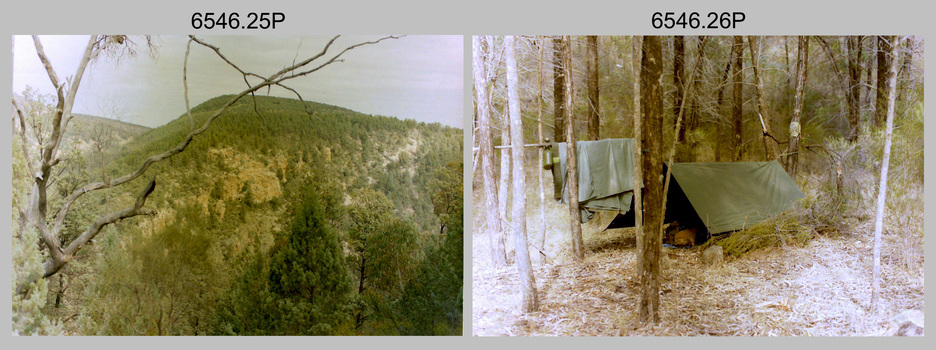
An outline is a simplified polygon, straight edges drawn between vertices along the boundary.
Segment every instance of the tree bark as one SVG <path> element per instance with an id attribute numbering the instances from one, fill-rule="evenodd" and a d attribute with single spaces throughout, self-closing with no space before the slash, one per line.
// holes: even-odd
<path id="1" fill-rule="evenodd" d="M 563 56 L 565 51 L 563 38 L 560 36 L 553 37 L 553 47 L 554 51 L 553 58 L 553 80 L 554 84 L 553 88 L 554 106 L 554 139 L 558 142 L 566 139 L 565 130 L 566 126 L 565 117 L 566 119 L 565 104 L 565 76 L 563 68 L 564 57 Z"/>
<path id="2" fill-rule="evenodd" d="M 791 177 L 795 178 L 797 171 L 798 161 L 799 141 L 801 137 L 801 130 L 800 122 L 803 105 L 803 96 L 807 78 L 809 36 L 800 36 L 798 39 L 798 48 L 796 68 L 796 76 L 793 113 L 790 124 L 789 141 L 787 152 L 787 172 Z"/>
<path id="3" fill-rule="evenodd" d="M 522 290 L 522 311 L 526 313 L 535 311 L 538 307 L 537 291 L 529 254 L 526 227 L 526 197 L 524 192 L 526 187 L 523 164 L 523 149 L 524 145 L 519 98 L 519 77 L 514 36 L 506 36 L 504 43 L 506 47 L 506 65 L 509 113 L 511 141 L 513 157 L 512 162 L 514 176 L 513 177 L 512 229 L 516 254 L 516 259 Z"/>
<path id="4" fill-rule="evenodd" d="M 683 86 L 684 76 L 684 63 L 685 59 L 684 40 L 684 36 L 674 36 L 674 43 L 673 72 L 673 79 L 675 88 L 673 110 L 674 119 L 678 117 L 682 108 L 682 102 L 684 98 L 684 90 Z M 677 134 L 677 143 L 685 143 L 685 130 L 683 127 Z"/>
<path id="5" fill-rule="evenodd" d="M 734 36 L 734 43 L 732 49 L 733 62 L 732 65 L 732 75 L 733 85 L 732 90 L 733 94 L 732 111 L 732 138 L 731 145 L 732 155 L 731 153 L 732 160 L 736 162 L 741 161 L 743 140 L 742 133 L 743 91 L 743 36 Z"/>
<path id="6" fill-rule="evenodd" d="M 877 52 L 877 79 L 874 121 L 874 126 L 877 128 L 884 126 L 886 118 L 888 98 L 888 82 L 891 74 L 890 65 L 893 58 L 890 54 L 892 51 L 891 42 L 895 41 L 896 36 L 878 36 L 877 41 L 878 45 Z"/>
<path id="7" fill-rule="evenodd" d="M 644 153 L 641 161 L 644 191 L 643 204 L 643 230 L 644 242 L 642 250 L 638 252 L 640 261 L 639 266 L 641 293 L 639 308 L 640 319 L 646 322 L 659 322 L 659 293 L 661 268 L 660 263 L 662 244 L 662 226 L 663 216 L 660 210 L 663 198 L 662 163 L 662 143 L 663 95 L 660 80 L 662 73 L 662 47 L 661 38 L 656 36 L 645 36 L 643 42 L 643 51 L 640 77 L 642 97 L 641 104 L 643 115 L 641 145 Z"/>
<path id="8" fill-rule="evenodd" d="M 780 153 L 779 145 L 774 138 L 770 130 L 772 119 L 768 112 L 766 97 L 763 86 L 763 81 L 759 71 L 759 53 L 758 40 L 756 36 L 749 36 L 748 38 L 755 81 L 755 86 L 758 105 L 758 114 L 762 129 L 762 134 L 765 151 L 765 159 L 769 161 L 777 159 Z"/>
<path id="9" fill-rule="evenodd" d="M 491 131 L 492 120 L 490 110 L 490 105 L 487 81 L 487 73 L 485 59 L 487 53 L 484 45 L 482 36 L 474 36 L 472 48 L 473 59 L 472 59 L 475 93 L 476 110 L 478 114 L 479 126 L 478 136 L 483 188 L 485 195 L 485 208 L 483 212 L 485 225 L 489 235 L 489 242 L 493 265 L 498 267 L 506 265 L 506 254 L 503 240 L 499 239 L 502 231 L 500 218 L 498 212 L 499 207 L 494 174 L 494 160 L 493 137 Z"/>
<path id="10" fill-rule="evenodd" d="M 881 237 L 883 229 L 883 223 L 887 185 L 887 178 L 889 163 L 893 127 L 896 105 L 896 83 L 898 55 L 896 48 L 900 45 L 898 37 L 892 37 L 894 40 L 888 48 L 889 62 L 890 63 L 888 80 L 886 128 L 884 149 L 877 201 L 874 231 L 873 266 L 871 306 L 877 308 L 880 291 L 880 273 Z"/>
<path id="11" fill-rule="evenodd" d="M 566 78 L 564 95 L 566 131 L 567 159 L 566 165 L 567 169 L 567 183 L 569 203 L 570 219 L 570 225 L 573 258 L 576 262 L 584 259 L 584 251 L 578 197 L 578 184 L 576 142 L 574 128 L 574 120 L 572 111 L 573 93 L 571 51 L 571 40 L 569 36 L 563 36 L 563 74 Z"/>
<path id="12" fill-rule="evenodd" d="M 587 86 L 589 105 L 589 115 L 587 123 L 588 140 L 600 140 L 600 114 L 599 91 L 598 44 L 598 36 L 587 36 Z"/>

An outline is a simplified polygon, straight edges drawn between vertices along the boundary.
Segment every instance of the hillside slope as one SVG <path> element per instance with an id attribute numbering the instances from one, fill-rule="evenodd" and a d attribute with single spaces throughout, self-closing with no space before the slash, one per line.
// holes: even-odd
<path id="1" fill-rule="evenodd" d="M 246 97 L 231 107 L 183 152 L 157 164 L 132 183 L 88 198 L 79 212 L 99 211 L 98 203 L 111 210 L 128 205 L 145 182 L 155 177 L 157 186 L 146 205 L 158 211 L 155 216 L 130 219 L 103 232 L 98 244 L 89 247 L 82 266 L 97 273 L 70 275 L 76 285 L 68 290 L 67 298 L 80 299 L 70 312 L 81 316 L 75 332 L 95 334 L 305 334 L 303 328 L 259 328 L 246 325 L 243 305 L 262 306 L 272 290 L 266 277 L 271 263 L 269 258 L 288 245 L 302 202 L 313 196 L 322 206 L 319 215 L 340 242 L 356 290 L 342 309 L 355 319 L 353 323 L 316 329 L 315 334 L 392 334 L 407 332 L 412 321 L 394 319 L 385 311 L 400 304 L 406 289 L 418 279 L 421 264 L 457 266 L 457 288 L 452 287 L 452 300 L 461 292 L 461 254 L 446 253 L 449 240 L 438 229 L 444 226 L 431 198 L 446 186 L 461 188 L 461 184 L 442 184 L 440 174 L 462 159 L 462 133 L 460 129 L 387 117 L 366 115 L 335 106 L 275 97 Z M 192 128 L 188 115 L 184 115 L 165 125 L 144 132 L 116 149 L 119 155 L 108 167 L 106 177 L 115 178 L 138 168 L 145 158 L 176 146 Z M 396 249 L 361 249 L 360 224 L 354 213 L 375 197 L 385 197 L 389 206 L 371 214 L 376 222 L 392 226 L 405 244 Z M 192 109 L 195 128 L 232 96 L 219 96 Z M 451 329 L 460 329 L 461 301 L 458 297 L 456 324 Z M 366 260 L 370 264 L 365 271 L 363 254 L 379 254 Z M 372 285 L 377 281 L 394 281 L 386 287 Z M 265 318 L 282 313 L 267 310 Z M 272 320 L 260 327 L 274 327 Z M 174 313 L 172 320 L 162 317 Z"/>

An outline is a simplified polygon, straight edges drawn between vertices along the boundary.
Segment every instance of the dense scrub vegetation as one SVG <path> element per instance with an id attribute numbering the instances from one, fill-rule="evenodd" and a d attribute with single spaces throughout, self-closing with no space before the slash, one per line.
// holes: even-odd
<path id="1" fill-rule="evenodd" d="M 456 164 L 461 172 L 462 130 L 389 117 L 365 115 L 338 107 L 289 99 L 257 96 L 245 98 L 230 108 L 183 152 L 153 167 L 128 186 L 89 194 L 72 209 L 66 235 L 77 235 L 93 214 L 126 206 L 149 180 L 155 177 L 156 188 L 147 204 L 158 214 L 129 219 L 106 229 L 60 273 L 48 279 L 46 303 L 40 312 L 70 333 L 143 335 L 273 334 L 461 334 L 462 207 L 434 205 L 434 198 L 462 187 L 460 176 L 446 176 L 445 170 Z M 61 184 L 112 179 L 138 167 L 144 158 L 176 146 L 191 129 L 188 114 L 161 127 L 145 131 L 128 142 L 115 142 L 109 150 L 80 150 L 68 159 L 74 163 L 62 177 Z M 231 97 L 219 96 L 191 109 L 196 126 Z M 29 177 L 15 168 L 14 179 Z"/>

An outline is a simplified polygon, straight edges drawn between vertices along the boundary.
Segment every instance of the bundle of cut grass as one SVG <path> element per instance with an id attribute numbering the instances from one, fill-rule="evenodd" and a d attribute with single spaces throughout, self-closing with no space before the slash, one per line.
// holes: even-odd
<path id="1" fill-rule="evenodd" d="M 801 218 L 796 211 L 778 215 L 742 230 L 714 238 L 702 246 L 702 250 L 711 245 L 718 245 L 723 247 L 726 257 L 738 257 L 752 251 L 770 247 L 779 247 L 789 245 L 801 246 L 814 237 L 814 231 L 810 226 L 802 224 Z"/>

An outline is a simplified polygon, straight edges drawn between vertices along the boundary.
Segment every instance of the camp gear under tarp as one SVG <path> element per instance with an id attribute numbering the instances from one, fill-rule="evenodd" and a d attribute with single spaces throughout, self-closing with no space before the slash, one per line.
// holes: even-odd
<path id="1" fill-rule="evenodd" d="M 765 162 L 674 163 L 664 222 L 680 221 L 681 226 L 705 227 L 709 235 L 743 229 L 793 207 L 794 202 L 804 196 L 793 180 L 786 173 L 777 161 Z M 632 139 L 610 139 L 598 141 L 577 141 L 577 149 L 579 172 L 579 201 L 584 212 L 602 211 L 617 211 L 619 215 L 610 226 L 623 227 L 633 226 L 633 177 L 634 163 Z M 565 143 L 559 143 L 553 147 L 558 149 L 560 170 L 562 177 L 554 180 L 562 183 L 562 202 L 567 203 L 565 192 Z M 583 215 L 583 222 L 591 216 Z"/>

